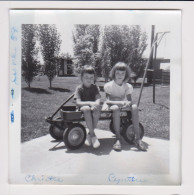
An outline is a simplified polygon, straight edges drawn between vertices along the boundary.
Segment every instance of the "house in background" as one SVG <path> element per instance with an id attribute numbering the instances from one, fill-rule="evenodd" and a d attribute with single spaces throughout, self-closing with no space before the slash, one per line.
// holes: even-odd
<path id="1" fill-rule="evenodd" d="M 158 58 L 154 60 L 153 59 L 153 63 L 155 80 L 156 83 L 166 84 L 170 84 L 170 59 Z"/>
<path id="2" fill-rule="evenodd" d="M 170 59 L 158 58 L 152 61 L 152 66 L 155 68 L 148 68 L 146 77 L 145 82 L 145 83 L 149 83 L 152 84 L 153 82 L 153 73 L 155 78 L 155 83 L 162 84 L 170 84 Z M 137 80 L 137 83 L 141 83 L 143 78 L 144 71 L 142 71 Z M 145 58 L 145 62 L 149 59 Z M 149 76 L 149 80 L 148 78 Z"/>
<path id="3" fill-rule="evenodd" d="M 63 57 L 59 57 L 58 60 L 58 68 L 57 75 L 60 76 L 64 76 L 73 75 L 74 72 L 73 67 L 73 58 L 69 55 L 67 55 Z"/>

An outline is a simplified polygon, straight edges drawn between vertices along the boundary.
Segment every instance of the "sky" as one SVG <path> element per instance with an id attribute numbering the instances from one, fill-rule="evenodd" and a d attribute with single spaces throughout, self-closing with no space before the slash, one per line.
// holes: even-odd
<path id="1" fill-rule="evenodd" d="M 91 14 L 89 11 L 85 11 L 81 14 L 78 12 L 73 13 L 65 12 L 55 12 L 51 11 L 46 15 L 45 11 L 45 17 L 41 17 L 43 12 L 37 12 L 35 15 L 34 20 L 40 21 L 40 17 L 43 23 L 48 23 L 48 19 L 55 24 L 61 36 L 62 41 L 60 53 L 68 53 L 73 55 L 73 48 L 72 31 L 75 24 L 99 24 L 103 25 L 105 23 L 111 24 L 112 21 L 117 24 L 132 24 L 141 23 L 142 32 L 143 31 L 147 32 L 148 37 L 147 41 L 148 45 L 142 57 L 148 58 L 150 52 L 151 34 L 151 29 L 150 18 L 154 18 L 150 15 L 146 15 L 147 17 L 146 19 L 145 14 L 140 12 L 133 16 L 132 12 L 121 12 L 118 14 L 109 13 L 104 20 L 99 19 L 99 15 L 97 18 L 96 13 Z M 157 50 L 157 58 L 163 58 L 170 59 L 172 47 L 171 46 L 171 33 L 169 33 L 164 36 Z M 156 23 L 155 28 L 155 32 L 160 32 L 167 31 L 171 28 L 168 23 L 164 23 L 162 21 Z M 42 63 L 42 58 L 39 52 L 39 59 Z M 89 15 L 90 13 L 92 17 L 90 19 Z M 131 14 L 131 15 L 127 20 L 126 18 Z M 161 15 L 159 18 L 161 21 Z M 142 21 L 142 17 L 145 19 Z"/>
<path id="2" fill-rule="evenodd" d="M 61 49 L 60 53 L 67 53 L 67 52 L 73 55 L 73 41 L 72 37 L 73 23 L 72 25 L 68 24 L 69 25 L 61 24 L 56 24 L 58 31 L 61 35 L 62 42 Z M 169 36 L 169 34 L 166 34 L 160 43 L 160 44 L 157 51 L 157 56 L 160 57 L 168 58 L 170 57 L 168 52 L 169 46 L 168 42 Z M 149 56 L 151 39 L 151 26 L 142 26 L 142 30 L 146 32 L 148 36 L 148 40 L 147 41 L 148 45 L 144 53 L 144 57 L 148 57 Z M 159 32 L 168 31 L 168 29 L 164 27 L 160 27 L 156 26 L 155 28 L 155 32 Z"/>

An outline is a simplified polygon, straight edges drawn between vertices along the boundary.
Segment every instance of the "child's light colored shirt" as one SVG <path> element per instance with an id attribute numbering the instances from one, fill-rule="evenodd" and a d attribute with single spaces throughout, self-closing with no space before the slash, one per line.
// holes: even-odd
<path id="1" fill-rule="evenodd" d="M 128 83 L 124 83 L 120 86 L 121 85 L 116 84 L 114 80 L 113 80 L 109 82 L 104 85 L 104 90 L 106 94 L 109 94 L 109 99 L 113 101 L 123 101 L 127 100 L 127 96 L 128 94 L 132 94 L 133 90 L 133 89 L 132 85 Z"/>

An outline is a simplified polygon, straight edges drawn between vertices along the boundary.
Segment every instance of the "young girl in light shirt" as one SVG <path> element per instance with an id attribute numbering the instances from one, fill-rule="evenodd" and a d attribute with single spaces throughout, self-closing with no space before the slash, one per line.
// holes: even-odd
<path id="1" fill-rule="evenodd" d="M 123 62 L 119 62 L 115 64 L 110 73 L 110 76 L 112 80 L 104 85 L 104 90 L 106 94 L 107 99 L 103 106 L 102 110 L 111 110 L 113 113 L 113 125 L 116 135 L 116 140 L 113 146 L 113 149 L 117 150 L 121 150 L 120 121 L 120 113 L 122 109 L 126 109 L 131 110 L 132 114 L 132 120 L 134 128 L 135 134 L 135 141 L 134 141 L 136 145 L 139 150 L 146 151 L 145 145 L 143 143 L 140 137 L 139 120 L 138 108 L 137 105 L 133 104 L 131 95 L 133 91 L 133 86 L 128 83 L 127 83 L 130 78 L 130 70 L 128 66 L 124 63 Z"/>

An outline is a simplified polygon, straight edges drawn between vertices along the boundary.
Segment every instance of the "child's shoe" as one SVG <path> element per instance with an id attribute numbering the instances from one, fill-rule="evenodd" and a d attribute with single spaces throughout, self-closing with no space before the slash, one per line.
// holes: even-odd
<path id="1" fill-rule="evenodd" d="M 100 145 L 100 143 L 96 136 L 95 136 L 91 138 L 91 142 L 93 146 L 93 148 L 98 148 Z"/>
<path id="2" fill-rule="evenodd" d="M 142 140 L 135 140 L 134 142 L 137 148 L 142 151 L 147 151 L 147 149 L 145 145 L 143 144 Z"/>
<path id="3" fill-rule="evenodd" d="M 85 145 L 90 146 L 92 145 L 92 142 L 90 134 L 88 133 L 85 141 Z"/>
<path id="4" fill-rule="evenodd" d="M 117 151 L 121 151 L 121 144 L 119 140 L 116 140 L 114 146 L 113 144 L 113 149 Z"/>

